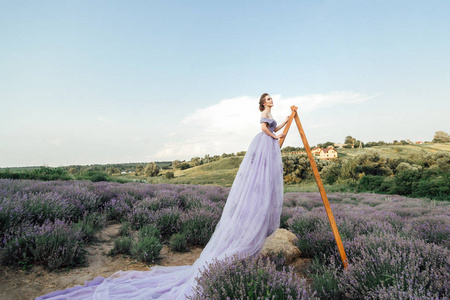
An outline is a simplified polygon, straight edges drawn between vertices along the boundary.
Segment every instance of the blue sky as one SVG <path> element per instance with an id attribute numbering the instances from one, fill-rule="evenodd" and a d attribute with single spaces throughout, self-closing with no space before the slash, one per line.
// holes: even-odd
<path id="1" fill-rule="evenodd" d="M 354 1 L 0 1 L 0 167 L 135 162 L 182 159 L 209 154 L 219 154 L 246 150 L 253 136 L 260 131 L 257 101 L 262 93 L 270 92 L 276 100 L 272 115 L 280 121 L 290 113 L 289 106 L 297 105 L 310 145 L 327 141 L 342 142 L 348 134 L 365 142 L 407 139 L 431 141 L 436 130 L 450 131 L 448 116 L 450 109 L 450 1 Z M 292 128 L 284 145 L 302 146 L 298 134 Z"/>

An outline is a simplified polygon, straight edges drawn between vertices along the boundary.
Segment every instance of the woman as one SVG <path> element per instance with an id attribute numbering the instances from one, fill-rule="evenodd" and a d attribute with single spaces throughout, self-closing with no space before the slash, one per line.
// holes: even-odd
<path id="1" fill-rule="evenodd" d="M 286 135 L 282 134 L 274 135 L 287 123 L 287 119 L 279 127 L 271 114 L 273 99 L 266 93 L 261 96 L 259 103 L 261 114 L 261 124 L 262 132 L 255 136 L 241 164 L 228 196 L 221 218 L 210 240 L 195 263 L 191 266 L 162 267 L 158 266 L 149 271 L 120 271 L 107 278 L 98 277 L 84 286 L 78 286 L 48 294 L 37 299 L 185 299 L 190 294 L 195 283 L 195 278 L 204 267 L 214 259 L 221 260 L 236 254 L 245 255 L 254 255 L 260 252 L 266 238 L 279 227 L 280 217 L 283 199 L 283 168 L 278 140 Z"/>

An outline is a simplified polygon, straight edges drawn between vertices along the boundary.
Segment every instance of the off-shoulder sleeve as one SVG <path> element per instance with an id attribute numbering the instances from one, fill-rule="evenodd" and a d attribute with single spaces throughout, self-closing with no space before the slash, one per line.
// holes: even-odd
<path id="1" fill-rule="evenodd" d="M 268 123 L 269 125 L 274 122 L 274 119 L 265 118 L 261 118 L 260 121 L 260 123 Z"/>

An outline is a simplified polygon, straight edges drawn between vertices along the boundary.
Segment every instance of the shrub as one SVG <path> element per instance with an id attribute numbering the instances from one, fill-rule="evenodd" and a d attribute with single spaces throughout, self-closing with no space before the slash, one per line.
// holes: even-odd
<path id="1" fill-rule="evenodd" d="M 334 256 L 326 257 L 325 255 L 321 257 L 316 257 L 313 261 L 308 271 L 311 273 L 310 276 L 312 280 L 312 286 L 313 290 L 317 292 L 317 296 L 321 299 L 345 299 L 345 296 L 344 292 L 340 290 L 338 285 L 339 283 L 338 279 L 342 273 L 342 269 L 341 264 Z"/>
<path id="2" fill-rule="evenodd" d="M 93 182 L 95 182 L 108 181 L 109 179 L 107 174 L 103 172 L 89 171 L 91 172 L 87 172 L 87 173 L 84 177 L 89 180 Z"/>
<path id="3" fill-rule="evenodd" d="M 421 177 L 421 172 L 415 169 L 406 169 L 399 171 L 395 176 L 395 180 L 396 186 L 395 190 L 392 192 L 402 195 L 411 195 L 415 188 L 415 186 L 420 179 Z"/>
<path id="4" fill-rule="evenodd" d="M 124 237 L 120 237 L 114 240 L 114 245 L 113 249 L 111 249 L 109 254 L 115 255 L 116 254 L 130 254 L 131 252 L 132 243 L 133 241 L 131 237 L 127 236 L 122 236 Z"/>
<path id="5" fill-rule="evenodd" d="M 377 191 L 384 181 L 385 177 L 383 176 L 370 175 L 366 175 L 361 178 L 358 184 L 357 189 L 358 187 L 358 192 L 363 191 Z"/>
<path id="6" fill-rule="evenodd" d="M 182 217 L 182 222 L 183 232 L 186 236 L 188 243 L 194 245 L 198 245 L 203 246 L 207 244 L 211 237 L 220 218 L 220 212 L 214 209 L 210 210 L 205 208 L 196 207 L 186 212 Z"/>
<path id="7" fill-rule="evenodd" d="M 132 244 L 131 250 L 131 254 L 137 259 L 149 264 L 155 262 L 155 260 L 159 258 L 160 252 L 163 247 L 158 238 L 151 236 L 146 236 L 142 237 L 136 242 Z"/>
<path id="8" fill-rule="evenodd" d="M 148 163 L 144 169 L 144 174 L 145 176 L 149 176 L 153 177 L 158 175 L 160 171 L 160 170 L 159 166 L 155 163 Z"/>
<path id="9" fill-rule="evenodd" d="M 175 176 L 174 177 L 174 172 L 170 171 L 168 171 L 165 173 L 165 177 L 168 179 L 174 178 Z"/>
<path id="10" fill-rule="evenodd" d="M 172 251 L 181 252 L 188 252 L 186 235 L 182 233 L 177 233 L 179 234 L 175 234 L 171 237 L 170 244 L 170 248 Z"/>
<path id="11" fill-rule="evenodd" d="M 296 215 L 288 222 L 289 230 L 296 234 L 298 239 L 296 244 L 304 257 L 313 257 L 327 253 L 329 256 L 335 252 L 335 243 L 333 235 L 330 229 L 330 226 L 325 223 L 326 221 L 325 216 L 316 212 L 312 213 L 312 212 L 303 211 L 302 213 Z"/>
<path id="12" fill-rule="evenodd" d="M 40 168 L 27 171 L 17 172 L 12 172 L 12 174 L 8 168 L 4 171 L 0 172 L 0 178 L 21 179 L 26 179 L 43 180 L 47 181 L 54 180 L 70 180 L 72 179 L 67 173 L 64 169 L 60 168 L 40 167 Z"/>
<path id="13" fill-rule="evenodd" d="M 313 278 L 315 287 L 321 297 L 325 299 L 340 299 L 342 295 L 349 299 L 361 299 L 362 294 L 368 299 L 422 299 L 429 298 L 440 299 L 448 294 L 450 275 L 447 271 L 450 267 L 450 254 L 449 250 L 433 244 L 427 244 L 420 240 L 412 240 L 404 238 L 397 235 L 388 234 L 384 235 L 376 235 L 360 236 L 351 241 L 346 242 L 345 246 L 349 259 L 349 267 L 342 273 L 342 268 L 335 255 L 328 260 L 328 265 L 317 268 Z M 390 290 L 393 294 L 390 298 L 386 296 Z"/>
<path id="14" fill-rule="evenodd" d="M 82 238 L 84 241 L 89 242 L 94 240 L 94 236 L 96 232 L 103 228 L 104 224 L 106 220 L 106 216 L 102 214 L 98 213 L 91 213 L 89 214 L 85 214 L 83 219 L 79 221 L 73 225 L 75 230 L 81 232 Z"/>
<path id="15" fill-rule="evenodd" d="M 120 198 L 113 198 L 105 204 L 104 209 L 108 219 L 111 220 L 120 220 L 124 219 L 127 214 L 131 211 L 131 207 L 127 202 Z"/>
<path id="16" fill-rule="evenodd" d="M 159 239 L 161 235 L 160 231 L 153 225 L 150 224 L 150 225 L 143 226 L 143 227 L 139 229 L 138 236 L 141 238 L 148 236 L 151 237 L 155 237 Z"/>
<path id="17" fill-rule="evenodd" d="M 130 236 L 132 235 L 131 230 L 131 224 L 128 222 L 123 222 L 121 228 L 119 230 L 119 235 L 124 236 Z"/>
<path id="18" fill-rule="evenodd" d="M 85 263 L 85 249 L 84 251 L 80 232 L 73 230 L 69 224 L 59 220 L 54 222 L 47 221 L 42 226 L 29 226 L 21 228 L 5 245 L 1 252 L 1 263 L 7 265 L 21 265 L 30 263 L 39 264 L 43 264 L 50 269 L 54 269 L 62 267 L 73 266 Z"/>
<path id="19" fill-rule="evenodd" d="M 151 224 L 153 221 L 153 212 L 150 211 L 146 208 L 139 207 L 135 207 L 130 210 L 127 215 L 127 219 L 130 223 L 131 224 L 133 229 L 138 229 L 145 225 Z"/>
<path id="20" fill-rule="evenodd" d="M 42 224 L 47 220 L 53 221 L 57 219 L 63 219 L 69 217 L 73 214 L 73 211 L 69 201 L 60 194 L 55 192 L 41 192 L 33 194 L 32 193 L 26 194 L 17 199 L 16 205 L 21 208 L 24 214 L 27 214 L 26 220 L 33 223 Z"/>
<path id="21" fill-rule="evenodd" d="M 275 263 L 269 260 L 258 257 L 242 259 L 236 256 L 222 261 L 215 260 L 211 263 L 201 272 L 201 276 L 197 277 L 197 285 L 189 299 L 296 299 L 314 299 L 314 293 L 309 290 L 306 284 L 305 280 L 300 279 L 291 269 L 287 270 L 277 271 Z"/>
<path id="22" fill-rule="evenodd" d="M 184 162 L 180 164 L 180 169 L 183 170 L 190 168 L 190 165 L 188 163 Z"/>
<path id="23" fill-rule="evenodd" d="M 316 208 L 310 211 L 299 211 L 288 221 L 289 229 L 298 236 L 297 245 L 304 256 L 322 258 L 324 254 L 327 256 L 338 254 L 336 244 L 329 222 L 323 209 Z M 373 233 L 393 233 L 397 232 L 395 227 L 387 220 L 389 216 L 379 215 L 374 211 L 370 211 L 372 208 L 357 209 L 352 205 L 347 207 L 341 204 L 338 210 L 335 205 L 332 205 L 333 212 L 338 229 L 342 240 L 351 240 L 360 235 L 365 235 Z M 366 216 L 370 214 L 370 219 Z"/>
<path id="24" fill-rule="evenodd" d="M 428 243 L 434 243 L 445 247 L 450 249 L 450 216 L 446 215 L 436 215 L 432 216 L 424 216 L 416 218 L 410 221 L 405 227 L 405 234 L 417 237 L 423 240 Z"/>
<path id="25" fill-rule="evenodd" d="M 152 223 L 156 225 L 156 227 L 160 230 L 162 237 L 168 237 L 175 233 L 179 231 L 181 227 L 180 220 L 181 211 L 177 208 L 165 208 L 158 211 L 154 213 Z"/>
<path id="26" fill-rule="evenodd" d="M 412 196 L 419 197 L 428 197 L 434 199 L 441 200 L 445 200 L 450 201 L 450 172 L 447 171 L 440 176 L 429 177 L 423 176 L 414 186 L 414 191 L 412 192 Z"/>

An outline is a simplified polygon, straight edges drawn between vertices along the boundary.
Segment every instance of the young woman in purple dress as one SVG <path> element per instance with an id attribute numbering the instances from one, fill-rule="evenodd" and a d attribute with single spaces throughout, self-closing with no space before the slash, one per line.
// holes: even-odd
<path id="1" fill-rule="evenodd" d="M 273 100 L 269 94 L 262 94 L 259 103 L 259 108 L 262 113 L 260 121 L 262 131 L 254 137 L 242 162 L 229 193 L 221 218 L 210 240 L 203 250 L 200 256 L 192 266 L 154 267 L 149 271 L 120 271 L 107 278 L 98 277 L 84 286 L 77 286 L 64 290 L 51 293 L 36 299 L 185 299 L 190 295 L 195 284 L 195 279 L 203 268 L 214 259 L 220 260 L 235 255 L 257 255 L 261 250 L 265 239 L 279 227 L 283 196 L 283 167 L 278 139 L 285 137 L 283 133 L 278 135 L 274 134 L 286 125 L 288 119 L 278 126 L 271 113 L 273 105 Z"/>

